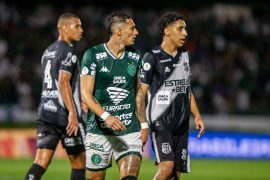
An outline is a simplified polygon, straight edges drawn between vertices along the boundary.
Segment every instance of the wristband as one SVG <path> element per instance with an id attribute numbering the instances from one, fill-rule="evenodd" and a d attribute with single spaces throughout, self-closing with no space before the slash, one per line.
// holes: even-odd
<path id="1" fill-rule="evenodd" d="M 141 129 L 145 129 L 149 128 L 149 126 L 147 122 L 143 122 L 142 124 L 141 122 Z"/>
<path id="2" fill-rule="evenodd" d="M 110 115 L 106 110 L 105 112 L 99 117 L 105 121 Z"/>

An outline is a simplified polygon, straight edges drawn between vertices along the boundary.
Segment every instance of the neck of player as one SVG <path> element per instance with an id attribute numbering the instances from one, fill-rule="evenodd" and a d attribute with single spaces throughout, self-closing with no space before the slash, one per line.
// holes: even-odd
<path id="1" fill-rule="evenodd" d="M 174 44 L 169 42 L 165 40 L 163 40 L 161 44 L 162 49 L 167 53 L 172 56 L 173 56 L 174 58 L 177 53 L 177 48 Z"/>
<path id="2" fill-rule="evenodd" d="M 109 41 L 106 44 L 109 50 L 115 57 L 120 58 L 123 53 L 124 53 L 125 49 L 125 45 L 118 40 L 111 37 Z"/>

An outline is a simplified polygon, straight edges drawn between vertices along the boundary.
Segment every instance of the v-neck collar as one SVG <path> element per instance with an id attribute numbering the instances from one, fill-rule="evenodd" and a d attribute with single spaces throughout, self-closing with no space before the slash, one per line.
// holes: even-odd
<path id="1" fill-rule="evenodd" d="M 105 49 L 110 56 L 114 59 L 123 59 L 125 54 L 125 50 L 120 57 L 121 58 L 118 58 L 111 53 L 106 44 L 105 42 L 104 44 L 103 44 Z"/>

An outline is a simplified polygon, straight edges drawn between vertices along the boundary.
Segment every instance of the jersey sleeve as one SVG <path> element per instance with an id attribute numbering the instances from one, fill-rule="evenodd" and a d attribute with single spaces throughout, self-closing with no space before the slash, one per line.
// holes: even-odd
<path id="1" fill-rule="evenodd" d="M 144 84 L 151 85 L 153 77 L 153 71 L 156 63 L 156 59 L 154 55 L 152 53 L 146 52 L 142 59 L 141 74 L 140 72 L 141 82 Z"/>
<path id="2" fill-rule="evenodd" d="M 83 57 L 81 65 L 81 75 L 88 75 L 95 76 L 96 74 L 97 62 L 93 55 L 92 51 L 90 50 L 92 49 L 90 49 L 86 51 Z"/>
<path id="3" fill-rule="evenodd" d="M 60 65 L 60 69 L 58 70 L 63 70 L 69 72 L 69 73 L 73 73 L 75 66 L 76 68 L 77 57 L 73 50 L 73 49 L 70 48 L 68 49 L 61 54 L 59 58 L 60 58 L 61 63 Z"/>

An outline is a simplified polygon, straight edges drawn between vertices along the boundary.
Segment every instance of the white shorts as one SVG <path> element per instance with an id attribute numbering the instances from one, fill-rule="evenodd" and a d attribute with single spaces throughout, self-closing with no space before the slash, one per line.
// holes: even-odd
<path id="1" fill-rule="evenodd" d="M 111 162 L 112 156 L 113 153 L 115 159 L 117 162 L 124 157 L 131 154 L 135 154 L 141 157 L 142 153 L 142 145 L 141 136 L 140 132 L 134 132 L 136 133 L 132 133 L 120 136 L 101 135 L 97 134 L 89 133 L 86 134 L 85 144 L 86 154 L 86 166 L 87 170 L 96 171 L 104 170 L 105 169 L 111 166 Z"/>

